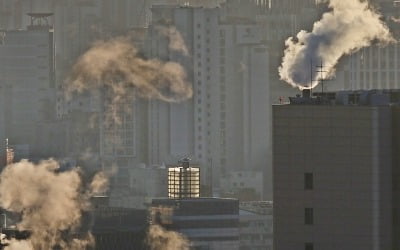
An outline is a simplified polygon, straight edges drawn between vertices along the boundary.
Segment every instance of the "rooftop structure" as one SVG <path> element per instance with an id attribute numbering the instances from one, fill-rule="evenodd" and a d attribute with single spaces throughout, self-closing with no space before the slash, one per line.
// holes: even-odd
<path id="1" fill-rule="evenodd" d="M 400 89 L 374 90 L 359 90 L 349 91 L 327 92 L 316 92 L 312 93 L 310 89 L 306 89 L 302 91 L 302 95 L 299 94 L 294 97 L 289 97 L 289 103 L 292 105 L 345 105 L 374 106 L 395 105 L 400 104 Z"/>
<path id="2" fill-rule="evenodd" d="M 29 27 L 28 25 L 28 30 L 37 29 L 47 29 L 51 28 L 50 22 L 49 21 L 49 17 L 53 16 L 53 13 L 27 13 L 31 20 Z"/>
<path id="3" fill-rule="evenodd" d="M 185 158 L 180 160 L 181 166 L 171 167 L 168 168 L 168 198 L 198 198 L 200 195 L 200 169 L 196 167 L 190 167 L 189 163 L 191 159 Z"/>

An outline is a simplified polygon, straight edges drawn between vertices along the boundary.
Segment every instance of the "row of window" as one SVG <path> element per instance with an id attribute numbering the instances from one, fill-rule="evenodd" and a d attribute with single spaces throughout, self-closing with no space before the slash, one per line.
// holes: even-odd
<path id="1" fill-rule="evenodd" d="M 209 66 L 210 60 L 211 62 L 210 55 L 207 53 L 210 53 L 210 48 L 206 48 L 207 56 L 206 54 L 206 58 L 207 74 L 206 79 L 208 82 L 211 78 L 210 73 L 211 68 Z M 207 112 L 207 120 L 210 119 L 211 114 L 209 109 L 211 108 L 210 101 L 211 95 L 207 91 L 207 96 L 206 94 L 207 100 L 207 107 L 206 105 Z M 201 70 L 202 64 L 201 59 L 201 55 L 200 51 L 197 55 L 198 63 L 197 61 L 198 69 L 198 75 L 200 78 L 202 74 Z M 197 101 L 198 105 L 202 105 L 201 87 L 202 83 L 199 79 L 198 84 L 198 97 Z M 202 110 L 201 106 L 199 107 L 198 108 L 198 121 L 200 124 L 202 121 Z M 197 147 L 200 152 L 203 149 L 201 140 L 203 139 L 201 135 L 198 136 L 199 143 Z M 198 126 L 198 130 L 199 134 L 201 134 L 202 128 L 201 124 Z M 200 159 L 201 159 L 203 155 L 199 152 L 197 156 L 199 160 Z M 201 49 L 201 44 L 200 42 L 196 45 L 198 49 Z M 206 37 L 206 42 L 209 46 L 210 40 L 211 39 L 207 38 Z M 211 32 L 208 30 L 205 31 L 208 35 Z M 197 38 L 200 40 L 202 36 L 198 35 Z M 197 24 L 198 28 L 200 28 L 200 24 Z M 206 123 L 210 126 L 210 122 Z M 208 135 L 210 134 L 208 131 Z"/>

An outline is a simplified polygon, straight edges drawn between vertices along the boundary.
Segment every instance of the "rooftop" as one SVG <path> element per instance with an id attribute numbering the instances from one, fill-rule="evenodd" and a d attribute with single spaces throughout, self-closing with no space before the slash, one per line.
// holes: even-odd
<path id="1" fill-rule="evenodd" d="M 289 105 L 331 105 L 354 106 L 379 106 L 400 105 L 400 89 L 394 89 L 376 90 L 378 89 L 370 90 L 356 90 L 348 91 L 326 92 L 316 92 L 312 93 L 310 89 L 306 89 L 302 91 L 302 95 L 299 94 L 294 97 L 289 97 Z"/>

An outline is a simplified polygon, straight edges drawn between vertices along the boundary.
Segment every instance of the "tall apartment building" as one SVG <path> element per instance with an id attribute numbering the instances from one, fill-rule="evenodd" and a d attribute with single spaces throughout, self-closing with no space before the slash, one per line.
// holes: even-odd
<path id="1" fill-rule="evenodd" d="M 1 108 L 1 112 L 5 117 L 5 131 L 6 135 L 9 139 L 10 144 L 28 144 L 31 148 L 31 153 L 36 154 L 41 154 L 45 152 L 44 148 L 51 147 L 58 148 L 55 138 L 57 138 L 57 132 L 50 130 L 43 136 L 48 136 L 49 143 L 56 143 L 52 145 L 39 145 L 47 142 L 46 137 L 38 138 L 42 131 L 49 127 L 49 123 L 54 120 L 56 111 L 55 108 L 55 68 L 54 53 L 55 47 L 52 27 L 48 25 L 46 18 L 50 15 L 46 14 L 31 14 L 32 22 L 26 30 L 11 30 L 2 32 L 2 36 L 0 48 L 0 72 L 1 93 L 4 104 Z"/>
<path id="2" fill-rule="evenodd" d="M 269 137 L 270 133 L 267 125 L 269 121 L 269 98 L 268 75 L 268 55 L 266 47 L 262 44 L 259 28 L 255 23 L 232 18 L 225 18 L 221 9 L 217 8 L 203 8 L 168 6 L 152 6 L 152 21 L 149 32 L 150 36 L 148 54 L 153 57 L 180 62 L 187 69 L 189 81 L 193 84 L 194 95 L 192 99 L 184 103 L 176 104 L 168 104 L 155 101 L 150 102 L 149 117 L 150 130 L 149 134 L 150 163 L 175 162 L 180 158 L 188 156 L 200 164 L 207 176 L 212 175 L 214 190 L 218 189 L 220 176 L 232 170 L 248 169 L 263 170 L 267 169 L 269 165 Z M 166 25 L 173 25 L 181 32 L 191 56 L 186 57 L 168 49 L 168 40 L 158 36 L 156 27 Z"/>
<path id="3" fill-rule="evenodd" d="M 323 98 L 298 97 L 291 99 L 291 105 L 275 105 L 273 109 L 274 153 L 273 181 L 274 191 L 274 250 L 296 249 L 315 250 L 320 249 L 329 250 L 400 249 L 398 236 L 400 225 L 399 187 L 399 159 L 398 155 L 399 137 L 399 91 L 384 91 L 365 91 L 343 92 L 325 94 Z"/>
<path id="4" fill-rule="evenodd" d="M 296 90 L 284 84 L 280 79 L 278 71 L 278 67 L 281 65 L 285 47 L 285 41 L 290 37 L 295 37 L 300 30 L 311 30 L 313 24 L 320 16 L 320 11 L 314 0 L 271 0 L 253 1 L 227 0 L 221 7 L 224 11 L 225 18 L 248 20 L 249 22 L 256 23 L 261 29 L 260 33 L 263 43 L 268 47 L 269 68 L 268 77 L 270 84 L 270 99 L 271 103 L 275 103 L 279 102 L 279 97 L 283 96 L 294 95 Z"/>
<path id="5" fill-rule="evenodd" d="M 338 73 L 338 77 L 332 84 L 328 81 L 325 86 L 330 90 L 341 90 L 376 89 L 391 89 L 399 87 L 400 72 L 397 67 L 400 63 L 400 48 L 397 43 L 386 47 L 377 47 L 377 46 L 365 48 L 359 52 L 349 56 L 344 64 L 341 68 L 342 71 Z M 336 84 L 337 81 L 343 84 Z"/>

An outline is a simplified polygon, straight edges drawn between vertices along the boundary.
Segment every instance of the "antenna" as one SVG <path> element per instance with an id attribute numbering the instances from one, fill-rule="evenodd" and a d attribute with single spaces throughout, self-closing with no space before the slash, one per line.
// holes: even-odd
<path id="1" fill-rule="evenodd" d="M 310 95 L 312 98 L 312 90 L 313 74 L 313 62 L 311 58 L 310 61 Z"/>
<path id="2" fill-rule="evenodd" d="M 323 73 L 324 73 L 328 72 L 324 70 L 325 66 L 324 68 L 323 62 L 321 59 L 321 64 L 316 66 L 317 70 L 316 72 L 320 74 L 320 78 L 319 81 L 321 84 L 322 92 L 322 96 L 324 93 L 324 79 L 325 81 Z"/>

